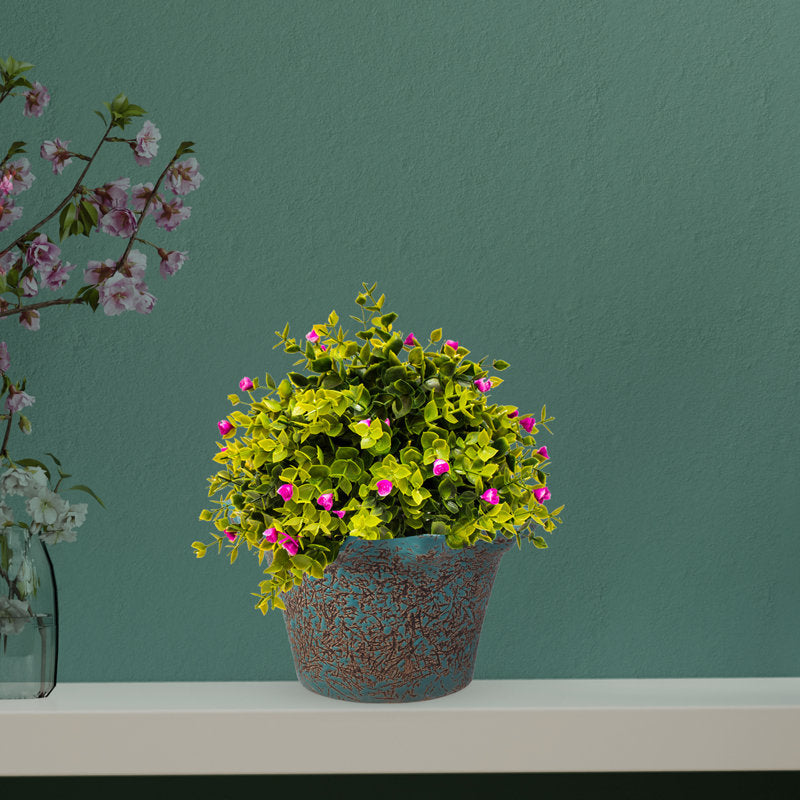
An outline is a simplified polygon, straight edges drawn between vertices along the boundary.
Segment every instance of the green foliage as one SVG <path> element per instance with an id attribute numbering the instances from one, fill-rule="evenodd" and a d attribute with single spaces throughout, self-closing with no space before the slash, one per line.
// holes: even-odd
<path id="1" fill-rule="evenodd" d="M 110 116 L 112 129 L 116 127 L 123 129 L 131 122 L 132 118 L 144 115 L 146 111 L 137 105 L 129 103 L 125 94 L 118 94 L 110 103 L 106 102 L 103 103 L 107 110 Z M 100 111 L 94 111 L 107 124 L 105 117 Z M 190 145 L 193 143 L 182 143 Z"/>
<path id="2" fill-rule="evenodd" d="M 376 286 L 363 285 L 355 300 L 362 316 L 351 316 L 363 327 L 350 340 L 335 311 L 313 329 L 320 338 L 314 343 L 291 337 L 288 324 L 277 334 L 277 346 L 298 357 L 294 370 L 278 383 L 267 373 L 261 398 L 251 391 L 249 409 L 237 394 L 228 396 L 235 408 L 226 418 L 235 428 L 224 437 L 224 448 L 213 457 L 221 469 L 209 478 L 209 494 L 216 506 L 202 511 L 200 519 L 215 525 L 214 542 L 192 544 L 198 559 L 213 545 L 234 560 L 243 546 L 267 563 L 256 606 L 264 613 L 271 607 L 283 608 L 281 595 L 306 578 L 320 578 L 348 535 L 369 539 L 386 539 L 431 533 L 444 536 L 449 547 L 461 548 L 502 535 L 519 539 L 522 533 L 537 549 L 548 546 L 541 533 L 552 531 L 561 519 L 535 498 L 534 491 L 546 486 L 545 455 L 538 453 L 534 434 L 549 421 L 545 407 L 529 434 L 519 423 L 514 406 L 493 404 L 474 382 L 491 378 L 493 388 L 502 380 L 468 357 L 470 351 L 441 344 L 442 329 L 432 331 L 427 347 L 405 344 L 405 336 L 393 327 L 398 314 L 383 312 L 384 296 L 375 297 Z M 280 544 L 264 537 L 272 528 L 298 543 L 299 553 L 291 556 Z M 480 497 L 490 488 L 498 491 L 500 502 L 493 505 Z M 293 496 L 286 502 L 277 490 L 284 484 L 293 485 Z M 391 492 L 383 497 L 377 493 L 378 481 L 391 481 Z M 439 459 L 448 463 L 449 470 L 436 476 L 432 467 Z M 331 494 L 333 508 L 327 511 L 318 498 Z M 495 359 L 493 369 L 505 371 L 509 363 Z"/>

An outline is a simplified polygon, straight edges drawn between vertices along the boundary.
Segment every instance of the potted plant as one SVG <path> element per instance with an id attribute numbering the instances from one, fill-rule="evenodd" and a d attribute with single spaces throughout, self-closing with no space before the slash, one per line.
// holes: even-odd
<path id="1" fill-rule="evenodd" d="M 394 327 L 398 314 L 383 311 L 384 297 L 365 284 L 355 299 L 362 315 L 352 317 L 361 327 L 350 340 L 335 311 L 298 341 L 284 327 L 275 346 L 298 356 L 294 370 L 278 382 L 267 373 L 263 390 L 258 379 L 243 377 L 239 385 L 250 401 L 240 410 L 241 394 L 228 395 L 235 410 L 217 424 L 223 440 L 213 458 L 221 469 L 209 478 L 209 496 L 215 498 L 215 508 L 203 510 L 199 519 L 214 523 L 213 541 L 192 543 L 198 559 L 212 546 L 234 561 L 244 547 L 266 565 L 255 604 L 264 614 L 272 607 L 283 609 L 299 679 L 311 690 L 347 700 L 400 701 L 442 696 L 470 683 L 484 612 L 500 557 L 512 543 L 526 539 L 537 548 L 547 547 L 543 534 L 554 530 L 562 506 L 548 511 L 547 446 L 538 446 L 534 436 L 552 420 L 543 406 L 538 419 L 512 405 L 491 403 L 490 391 L 502 382 L 462 344 L 434 329 L 424 347 L 414 333 L 403 334 Z M 502 372 L 509 363 L 494 359 L 490 370 Z"/>

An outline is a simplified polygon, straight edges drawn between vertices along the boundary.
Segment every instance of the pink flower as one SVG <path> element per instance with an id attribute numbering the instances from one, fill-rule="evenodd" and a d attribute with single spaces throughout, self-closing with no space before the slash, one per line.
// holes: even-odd
<path id="1" fill-rule="evenodd" d="M 90 198 L 90 202 L 94 205 L 98 212 L 99 216 L 102 216 L 114 208 L 126 208 L 128 200 L 128 191 L 130 183 L 130 179 L 126 177 L 121 178 L 103 185 L 94 189 Z"/>
<path id="2" fill-rule="evenodd" d="M 93 285 L 99 284 L 105 281 L 114 274 L 116 267 L 116 262 L 112 259 L 108 259 L 104 262 L 94 261 L 89 261 L 87 267 L 84 271 L 83 279 L 85 283 Z"/>
<path id="3" fill-rule="evenodd" d="M 55 244 L 49 241 L 45 234 L 41 234 L 31 241 L 26 253 L 26 263 L 34 268 L 37 272 L 41 272 L 56 265 L 60 258 L 60 248 Z"/>
<path id="4" fill-rule="evenodd" d="M 541 503 L 551 498 L 551 494 L 549 490 L 545 487 L 540 487 L 533 490 L 534 496 L 539 503 Z"/>
<path id="5" fill-rule="evenodd" d="M 153 158 L 157 155 L 158 149 L 158 142 L 161 137 L 159 130 L 155 127 L 151 121 L 147 120 L 137 135 L 135 145 L 132 145 L 134 152 L 136 162 L 140 165 L 148 166 Z"/>
<path id="6" fill-rule="evenodd" d="M 218 428 L 221 435 L 224 436 L 232 430 L 234 426 L 227 419 L 218 421 Z"/>
<path id="7" fill-rule="evenodd" d="M 0 182 L 0 194 L 5 195 L 11 195 L 13 187 L 13 182 L 8 174 L 4 174 Z"/>
<path id="8" fill-rule="evenodd" d="M 485 393 L 489 391 L 492 387 L 491 380 L 487 379 L 483 379 L 479 378 L 474 381 L 474 383 L 481 392 Z"/>
<path id="9" fill-rule="evenodd" d="M 385 418 L 384 421 L 384 422 L 387 427 L 391 427 L 391 424 L 389 418 Z"/>
<path id="10" fill-rule="evenodd" d="M 277 491 L 284 501 L 287 502 L 293 498 L 294 487 L 292 483 L 287 483 L 280 486 Z"/>
<path id="11" fill-rule="evenodd" d="M 16 389 L 12 384 L 9 388 L 9 394 L 6 400 L 6 409 L 12 413 L 18 412 L 31 405 L 35 402 L 35 398 L 23 391 Z"/>
<path id="12" fill-rule="evenodd" d="M 324 344 L 320 344 L 320 347 L 323 352 L 324 352 L 327 350 L 327 346 Z"/>
<path id="13" fill-rule="evenodd" d="M 164 279 L 175 274 L 182 266 L 185 262 L 188 256 L 188 252 L 176 251 L 171 251 L 167 252 L 160 249 L 158 254 L 161 255 L 160 272 Z"/>
<path id="14" fill-rule="evenodd" d="M 120 237 L 128 238 L 133 234 L 136 229 L 137 221 L 133 212 L 129 208 L 114 207 L 99 219 L 99 226 L 104 233 Z"/>
<path id="15" fill-rule="evenodd" d="M 549 456 L 546 445 L 541 447 L 536 452 L 542 455 L 546 458 L 549 458 Z"/>
<path id="16" fill-rule="evenodd" d="M 229 541 L 233 542 L 237 539 L 237 534 L 233 532 L 226 530 L 222 532 L 224 533 L 224 534 L 229 540 Z"/>
<path id="17" fill-rule="evenodd" d="M 356 424 L 365 424 L 368 426 L 372 423 L 370 418 L 366 418 L 361 420 Z"/>
<path id="18" fill-rule="evenodd" d="M 146 255 L 136 249 L 132 249 L 125 260 L 120 266 L 118 270 L 121 274 L 134 279 L 137 288 L 144 290 L 147 288 L 144 281 L 146 266 Z"/>
<path id="19" fill-rule="evenodd" d="M 296 555 L 299 550 L 299 543 L 290 537 L 287 536 L 287 539 L 281 543 L 285 551 L 291 556 Z"/>
<path id="20" fill-rule="evenodd" d="M 23 297 L 32 297 L 38 295 L 39 288 L 34 275 L 30 274 L 20 281 L 19 285 L 23 292 Z"/>
<path id="21" fill-rule="evenodd" d="M 438 476 L 449 471 L 450 469 L 449 463 L 443 459 L 436 459 L 433 463 L 433 475 Z"/>
<path id="22" fill-rule="evenodd" d="M 0 257 L 0 270 L 4 275 L 10 269 L 22 266 L 22 252 L 16 247 L 11 249 L 4 255 Z"/>
<path id="23" fill-rule="evenodd" d="M 489 488 L 481 495 L 481 499 L 493 505 L 496 505 L 500 503 L 498 490 L 495 488 Z"/>
<path id="24" fill-rule="evenodd" d="M 331 513 L 342 519 L 344 518 L 346 511 L 347 510 L 332 510 Z"/>
<path id="25" fill-rule="evenodd" d="M 49 103 L 51 99 L 47 89 L 39 81 L 33 83 L 33 87 L 24 93 L 25 99 L 25 105 L 23 109 L 23 115 L 29 117 L 40 117 L 44 109 Z"/>
<path id="26" fill-rule="evenodd" d="M 19 316 L 19 323 L 25 328 L 34 331 L 38 331 L 40 327 L 40 316 L 37 310 L 24 309 Z"/>
<path id="27" fill-rule="evenodd" d="M 153 184 L 149 181 L 148 183 L 138 184 L 134 186 L 131 192 L 131 205 L 134 210 L 138 212 L 143 211 L 146 204 L 153 192 Z M 148 208 L 148 215 L 153 215 L 154 206 L 157 205 L 159 196 L 157 194 Z"/>
<path id="28" fill-rule="evenodd" d="M 6 372 L 10 366 L 10 362 L 8 354 L 7 345 L 5 341 L 0 342 L 0 372 Z"/>
<path id="29" fill-rule="evenodd" d="M 12 187 L 9 192 L 11 195 L 17 195 L 30 188 L 35 177 L 30 171 L 30 164 L 27 158 L 21 157 L 7 164 L 5 177 L 11 181 Z"/>
<path id="30" fill-rule="evenodd" d="M 320 337 L 318 333 L 313 329 L 305 335 L 306 340 L 312 343 L 318 342 Z"/>
<path id="31" fill-rule="evenodd" d="M 169 202 L 164 201 L 159 203 L 159 205 L 154 211 L 154 217 L 157 226 L 168 231 L 172 231 L 176 229 L 179 224 L 190 216 L 191 208 L 183 206 L 182 202 L 179 198 L 175 198 Z"/>
<path id="32" fill-rule="evenodd" d="M 404 339 L 404 344 L 408 346 L 413 346 L 415 343 L 415 338 L 413 333 L 409 333 L 405 340 Z"/>
<path id="33" fill-rule="evenodd" d="M 44 141 L 40 149 L 40 153 L 41 157 L 52 163 L 52 167 L 53 173 L 57 175 L 61 173 L 65 167 L 71 163 L 71 155 L 68 150 L 69 141 L 63 141 L 58 138 L 57 139 Z"/>
<path id="34" fill-rule="evenodd" d="M 445 345 L 450 347 L 457 351 L 459 347 L 459 342 L 454 340 L 445 340 Z"/>
<path id="35" fill-rule="evenodd" d="M 508 414 L 507 417 L 512 419 L 518 417 L 519 413 L 518 409 L 515 409 L 515 410 Z"/>
<path id="36" fill-rule="evenodd" d="M 266 529 L 263 535 L 265 539 L 269 542 L 273 543 L 277 542 L 279 533 L 275 527 L 271 527 Z"/>
<path id="37" fill-rule="evenodd" d="M 103 283 L 98 285 L 99 295 L 99 300 L 106 315 L 115 316 L 127 310 L 135 310 L 139 292 L 133 279 L 116 272 Z"/>
<path id="38" fill-rule="evenodd" d="M 55 290 L 61 288 L 65 284 L 69 277 L 69 273 L 76 265 L 62 262 L 58 262 L 56 265 L 41 272 L 42 279 L 45 286 L 51 290 Z"/>
<path id="39" fill-rule="evenodd" d="M 240 380 L 239 385 L 241 391 L 247 391 L 253 389 L 254 385 L 253 381 L 249 377 L 245 376 Z"/>
<path id="40" fill-rule="evenodd" d="M 0 199 L 0 232 L 6 229 L 22 216 L 23 211 L 22 207 L 15 206 L 14 201 L 9 197 Z"/>
<path id="41" fill-rule="evenodd" d="M 332 510 L 333 500 L 333 493 L 325 493 L 320 496 L 317 501 L 318 505 L 328 511 Z"/>
<path id="42" fill-rule="evenodd" d="M 382 497 L 389 495 L 392 490 L 393 486 L 392 482 L 388 480 L 378 480 L 376 486 L 378 495 Z"/>
<path id="43" fill-rule="evenodd" d="M 535 418 L 528 416 L 529 417 L 524 417 L 519 420 L 519 423 L 524 430 L 528 433 L 531 433 L 533 427 L 536 423 Z"/>
<path id="44" fill-rule="evenodd" d="M 175 164 L 168 170 L 167 183 L 168 187 L 175 195 L 186 195 L 191 191 L 199 187 L 200 182 L 205 178 L 198 171 L 198 164 L 196 158 L 192 157 L 184 161 Z"/>
<path id="45" fill-rule="evenodd" d="M 228 448 L 226 446 L 220 447 L 219 453 L 220 452 L 223 452 L 227 451 Z"/>

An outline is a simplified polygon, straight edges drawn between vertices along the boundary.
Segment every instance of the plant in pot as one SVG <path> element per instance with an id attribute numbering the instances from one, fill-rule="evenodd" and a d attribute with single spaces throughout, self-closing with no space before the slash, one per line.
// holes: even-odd
<path id="1" fill-rule="evenodd" d="M 538 446 L 534 435 L 551 420 L 543 406 L 538 419 L 514 406 L 490 403 L 490 391 L 502 382 L 483 362 L 469 360 L 469 349 L 433 330 L 424 347 L 413 333 L 403 334 L 394 327 L 398 314 L 383 312 L 384 296 L 375 297 L 376 287 L 364 284 L 356 299 L 362 316 L 351 316 L 361 327 L 350 340 L 335 311 L 309 331 L 300 343 L 284 327 L 275 346 L 297 355 L 296 370 L 277 382 L 267 373 L 263 389 L 258 379 L 242 378 L 239 386 L 250 402 L 240 411 L 241 394 L 228 395 L 235 410 L 217 424 L 223 440 L 213 458 L 221 469 L 208 479 L 216 507 L 203 510 L 199 519 L 215 524 L 212 541 L 192 543 L 198 559 L 210 548 L 227 553 L 232 564 L 244 547 L 265 567 L 255 606 L 265 614 L 272 606 L 283 610 L 299 681 L 309 689 L 331 697 L 372 702 L 421 700 L 454 692 L 471 682 L 482 621 L 500 558 L 515 541 L 519 548 L 523 537 L 539 549 L 547 546 L 543 533 L 553 532 L 563 506 L 548 511 L 547 446 Z M 494 359 L 490 369 L 503 372 L 509 363 Z"/>

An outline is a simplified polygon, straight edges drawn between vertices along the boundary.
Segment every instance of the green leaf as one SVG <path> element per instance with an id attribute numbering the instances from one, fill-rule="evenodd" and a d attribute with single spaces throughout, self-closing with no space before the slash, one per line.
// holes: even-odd
<path id="1" fill-rule="evenodd" d="M 46 455 L 50 456 L 53 461 L 54 461 L 59 468 L 63 465 L 61 463 L 55 455 L 47 451 Z"/>
<path id="2" fill-rule="evenodd" d="M 425 422 L 431 423 L 438 419 L 439 415 L 439 411 L 435 401 L 431 400 L 426 404 L 424 411 L 424 418 Z"/>
<path id="3" fill-rule="evenodd" d="M 432 331 L 430 335 L 429 340 L 431 343 L 435 343 L 439 341 L 442 337 L 442 330 L 443 329 L 439 328 Z"/>
<path id="4" fill-rule="evenodd" d="M 51 478 L 51 474 L 48 467 L 42 462 L 36 459 L 28 458 L 16 460 L 16 464 L 23 466 L 37 466 L 43 469 L 47 476 L 49 481 Z"/>
<path id="5" fill-rule="evenodd" d="M 94 109 L 94 113 L 99 116 L 105 125 L 109 125 L 105 117 L 100 111 Z"/>
<path id="6" fill-rule="evenodd" d="M 60 239 L 62 240 L 69 234 L 69 230 L 74 224 L 76 217 L 76 211 L 75 207 L 72 203 L 68 203 L 62 210 L 59 219 L 59 223 Z"/>
<path id="7" fill-rule="evenodd" d="M 75 485 L 69 488 L 72 490 L 76 490 L 81 491 L 88 494 L 96 500 L 101 506 L 101 507 L 106 508 L 101 500 L 88 486 L 82 485 Z"/>
<path id="8" fill-rule="evenodd" d="M 190 152 L 195 152 L 192 148 L 195 143 L 191 141 L 185 141 L 180 143 L 175 155 L 176 159 L 185 153 Z M 284 338 L 288 333 L 288 323 L 284 332 Z"/>
<path id="9" fill-rule="evenodd" d="M 508 368 L 511 365 L 507 362 L 502 360 L 494 360 L 493 363 L 493 368 L 499 371 L 502 371 Z"/>

